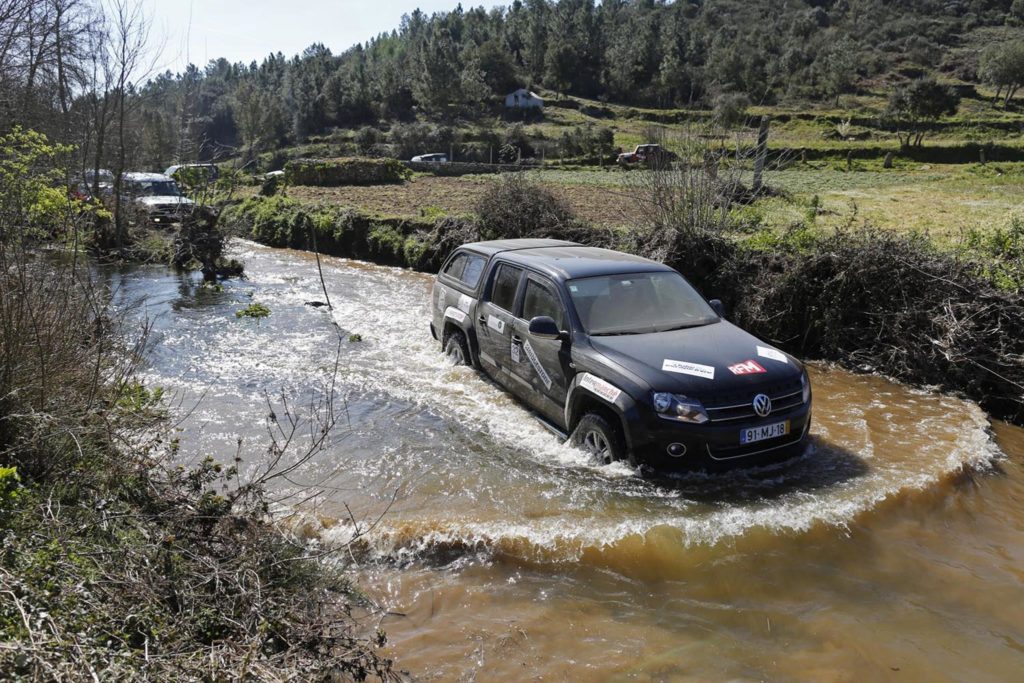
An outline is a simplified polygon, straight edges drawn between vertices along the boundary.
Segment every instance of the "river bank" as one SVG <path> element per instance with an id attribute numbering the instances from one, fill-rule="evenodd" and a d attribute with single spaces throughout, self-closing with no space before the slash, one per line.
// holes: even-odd
<path id="1" fill-rule="evenodd" d="M 390 661 L 378 653 L 385 636 L 358 619 L 374 609 L 348 576 L 267 514 L 280 499 L 267 494 L 282 468 L 266 452 L 237 447 L 235 456 L 220 460 L 183 448 L 171 413 L 175 407 L 159 386 L 143 382 L 139 372 L 150 350 L 151 321 L 137 311 L 146 302 L 120 301 L 100 267 L 78 255 L 22 249 L 21 243 L 0 241 L 0 604 L 0 677 L 18 680 L 280 679 L 341 677 L 352 680 L 392 677 Z M 319 446 L 290 439 L 277 444 L 278 461 L 308 458 Z M 203 288 L 200 273 L 156 267 Z M 256 470 L 240 473 L 240 465 L 250 459 L 260 462 Z M 312 424 L 317 416 L 301 416 L 296 424 Z M 292 416 L 286 406 L 278 408 L 284 420 Z"/>

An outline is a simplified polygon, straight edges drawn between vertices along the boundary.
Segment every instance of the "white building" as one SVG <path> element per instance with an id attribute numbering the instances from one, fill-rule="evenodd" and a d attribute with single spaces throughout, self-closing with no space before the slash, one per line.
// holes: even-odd
<path id="1" fill-rule="evenodd" d="M 539 109 L 543 109 L 544 105 L 544 100 L 534 93 L 524 88 L 520 88 L 506 96 L 505 103 L 506 108 L 527 109 L 532 108 Z"/>

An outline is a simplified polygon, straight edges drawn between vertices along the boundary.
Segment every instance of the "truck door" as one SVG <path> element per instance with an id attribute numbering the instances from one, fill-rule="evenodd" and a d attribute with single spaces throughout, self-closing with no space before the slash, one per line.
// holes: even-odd
<path id="1" fill-rule="evenodd" d="M 495 269 L 491 280 L 485 288 L 484 296 L 476 309 L 477 318 L 475 322 L 480 351 L 481 366 L 491 377 L 515 390 L 510 375 L 511 352 L 510 339 L 513 333 L 514 311 L 524 269 L 505 263 L 498 263 Z"/>
<path id="2" fill-rule="evenodd" d="M 550 340 L 533 337 L 528 333 L 529 321 L 535 316 L 550 316 L 561 331 L 569 328 L 565 306 L 554 283 L 539 275 L 527 273 L 520 314 L 516 317 L 510 343 L 510 358 L 514 383 L 528 388 L 529 402 L 542 414 L 557 425 L 564 427 L 564 409 L 568 385 L 574 373 L 570 365 L 570 346 L 561 340 Z"/>

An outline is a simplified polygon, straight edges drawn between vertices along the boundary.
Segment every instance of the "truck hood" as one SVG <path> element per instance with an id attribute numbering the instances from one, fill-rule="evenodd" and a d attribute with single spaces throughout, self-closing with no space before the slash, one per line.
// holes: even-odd
<path id="1" fill-rule="evenodd" d="M 764 384 L 800 378 L 803 367 L 799 361 L 726 321 L 722 321 L 704 326 L 656 333 L 610 336 L 595 336 L 590 338 L 591 347 L 609 361 L 640 377 L 655 391 L 665 391 L 699 398 L 711 393 L 753 390 Z"/>
<path id="2" fill-rule="evenodd" d="M 186 197 L 165 195 L 163 196 L 146 196 L 137 198 L 137 202 L 147 207 L 164 206 L 190 206 L 195 205 L 193 201 Z"/>

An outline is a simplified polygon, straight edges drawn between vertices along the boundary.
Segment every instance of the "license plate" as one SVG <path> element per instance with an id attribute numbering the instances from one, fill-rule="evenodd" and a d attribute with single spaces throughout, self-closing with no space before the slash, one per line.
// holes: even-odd
<path id="1" fill-rule="evenodd" d="M 790 430 L 790 424 L 788 420 L 787 421 L 760 426 L 741 430 L 740 435 L 740 444 L 746 444 L 779 437 L 789 434 Z"/>

